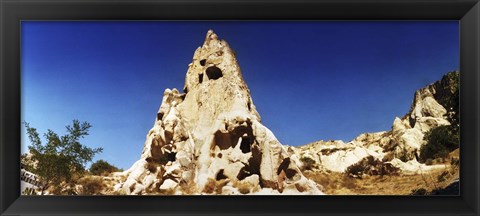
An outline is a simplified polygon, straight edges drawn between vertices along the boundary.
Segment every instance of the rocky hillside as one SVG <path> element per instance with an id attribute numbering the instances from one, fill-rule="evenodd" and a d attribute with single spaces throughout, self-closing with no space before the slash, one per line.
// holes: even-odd
<path id="1" fill-rule="evenodd" d="M 429 170 L 441 167 L 442 166 L 428 166 L 418 162 L 421 147 L 427 142 L 423 138 L 429 130 L 443 125 L 458 124 L 458 92 L 459 72 L 449 72 L 438 81 L 423 88 L 415 92 L 411 107 L 407 114 L 400 118 L 395 118 L 393 122 L 391 130 L 374 133 L 365 133 L 346 143 L 340 140 L 319 141 L 300 147 L 288 147 L 289 153 L 294 154 L 293 159 L 304 166 L 309 166 L 317 170 L 324 170 L 336 172 L 345 172 L 348 167 L 366 160 L 381 161 L 382 166 L 381 169 L 388 169 L 392 170 L 399 169 L 406 173 L 412 173 Z M 378 172 L 375 167 L 372 167 L 373 172 Z"/>
<path id="2" fill-rule="evenodd" d="M 115 174 L 114 179 L 122 179 L 114 186 L 113 191 L 118 194 L 323 194 L 316 183 L 306 178 L 299 169 L 296 161 L 291 159 L 290 154 L 269 129 L 262 125 L 260 117 L 252 100 L 249 89 L 244 81 L 235 56 L 226 41 L 219 39 L 211 29 L 206 36 L 204 44 L 196 49 L 192 62 L 188 66 L 183 93 L 175 89 L 166 89 L 152 128 L 147 134 L 143 152 L 139 160 L 124 172 Z"/>
<path id="3" fill-rule="evenodd" d="M 422 172 L 430 170 L 445 175 L 439 169 L 444 165 L 428 165 L 418 162 L 420 151 L 426 142 L 424 138 L 432 128 L 447 125 L 458 124 L 458 72 L 447 73 L 442 79 L 415 92 L 413 102 L 407 114 L 400 118 L 395 118 L 390 131 L 362 134 L 353 140 L 346 143 L 340 140 L 320 141 L 299 147 L 291 147 L 282 145 L 270 130 L 264 126 L 253 102 L 247 85 L 243 79 L 240 68 L 233 52 L 227 43 L 210 30 L 207 34 L 203 45 L 195 50 L 192 62 L 188 66 L 183 93 L 176 89 L 166 89 L 152 128 L 147 134 L 142 153 L 139 160 L 128 170 L 116 173 L 102 180 L 107 186 L 103 194 L 125 194 L 129 195 L 158 194 L 323 194 L 327 191 L 333 194 L 359 194 L 347 186 L 337 189 L 338 184 L 329 180 L 341 177 L 343 184 L 347 183 L 351 185 L 352 179 L 365 174 L 375 175 L 412 174 L 420 173 L 411 185 L 402 186 L 405 191 L 424 178 Z M 447 176 L 453 178 L 458 174 L 453 171 Z M 371 180 L 376 185 L 378 180 Z M 341 173 L 354 174 L 349 176 Z"/>

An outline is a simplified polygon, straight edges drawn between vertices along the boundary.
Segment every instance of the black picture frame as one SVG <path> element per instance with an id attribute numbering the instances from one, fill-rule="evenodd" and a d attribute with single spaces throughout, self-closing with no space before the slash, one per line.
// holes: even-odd
<path id="1" fill-rule="evenodd" d="M 307 0 L 176 0 L 84 0 L 0 0 L 0 44 L 0 118 L 0 215 L 184 215 L 321 215 L 479 215 L 479 111 L 479 100 L 480 6 L 477 0 Z M 460 52 L 461 88 L 460 92 L 461 134 L 461 196 L 261 196 L 112 196 L 20 196 L 20 115 L 21 111 L 20 86 L 20 20 L 460 20 Z"/>

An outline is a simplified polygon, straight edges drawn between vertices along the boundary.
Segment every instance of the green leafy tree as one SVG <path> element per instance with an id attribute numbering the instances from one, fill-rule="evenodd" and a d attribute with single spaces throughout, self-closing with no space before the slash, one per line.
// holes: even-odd
<path id="1" fill-rule="evenodd" d="M 51 130 L 49 129 L 44 135 L 46 142 L 43 144 L 36 129 L 32 127 L 25 121 L 25 125 L 29 139 L 31 143 L 28 147 L 31 155 L 31 159 L 35 162 L 35 166 L 30 167 L 35 174 L 38 175 L 43 185 L 41 188 L 41 194 L 43 194 L 45 189 L 46 189 L 52 185 L 59 185 L 62 181 L 71 182 L 73 176 L 77 174 L 81 174 L 85 171 L 84 167 L 86 163 L 91 161 L 96 154 L 102 152 L 103 148 L 98 148 L 92 149 L 80 143 L 80 139 L 90 134 L 88 132 L 91 126 L 88 122 L 83 122 L 81 123 L 77 120 L 73 120 L 73 125 L 66 125 L 67 135 L 60 136 Z"/>
<path id="2" fill-rule="evenodd" d="M 92 164 L 89 170 L 91 174 L 95 175 L 99 175 L 108 174 L 108 173 L 120 171 L 118 168 L 110 164 L 106 161 L 102 160 L 98 160 Z"/>

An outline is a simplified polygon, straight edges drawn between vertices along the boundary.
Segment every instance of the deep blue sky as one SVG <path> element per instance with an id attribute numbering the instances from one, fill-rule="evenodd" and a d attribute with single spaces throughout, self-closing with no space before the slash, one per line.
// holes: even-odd
<path id="1" fill-rule="evenodd" d="M 152 127 L 165 89 L 170 88 L 182 89 L 187 68 L 192 59 L 194 50 L 202 44 L 207 30 L 212 29 L 234 49 L 245 79 L 263 122 L 283 144 L 301 145 L 318 140 L 339 139 L 349 141 L 362 133 L 389 130 L 395 117 L 404 115 L 408 110 L 413 99 L 414 91 L 441 78 L 446 72 L 459 69 L 459 44 L 458 21 L 440 22 L 210 22 L 178 22 L 22 22 L 22 119 L 43 133 L 50 129 L 64 135 L 66 125 L 77 119 L 90 122 L 93 126 L 83 143 L 91 147 L 103 147 L 105 151 L 94 159 L 104 159 L 119 167 L 129 168 L 140 156 L 148 130 Z M 29 143 L 24 134 L 22 138 L 22 152 Z"/>

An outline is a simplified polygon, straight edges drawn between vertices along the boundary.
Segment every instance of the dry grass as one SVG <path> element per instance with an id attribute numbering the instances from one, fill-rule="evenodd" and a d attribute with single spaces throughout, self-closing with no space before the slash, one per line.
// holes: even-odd
<path id="1" fill-rule="evenodd" d="M 250 184 L 246 182 L 245 182 L 238 181 L 234 183 L 234 187 L 236 187 L 241 194 L 246 194 L 250 193 L 251 188 L 252 189 Z"/>
<path id="2" fill-rule="evenodd" d="M 222 193 L 222 189 L 229 181 L 226 179 L 217 180 L 210 178 L 209 178 L 202 192 L 210 194 L 220 194 Z"/>
<path id="3" fill-rule="evenodd" d="M 440 169 L 434 170 L 428 173 L 411 175 L 402 175 L 366 176 L 362 179 L 352 178 L 345 175 L 346 174 L 331 172 L 305 172 L 306 177 L 308 177 L 324 187 L 324 191 L 326 194 L 337 195 L 409 195 L 420 189 L 424 189 L 428 192 L 448 186 L 454 179 L 459 178 L 459 169 L 458 165 L 451 165 L 448 160 L 444 169 Z"/>
<path id="4" fill-rule="evenodd" d="M 197 188 L 195 183 L 192 178 L 188 182 L 184 181 L 182 181 L 179 183 L 180 189 L 182 193 L 182 194 L 189 195 L 195 194 L 197 192 Z"/>
<path id="5" fill-rule="evenodd" d="M 102 190 L 105 188 L 105 184 L 103 182 L 103 178 L 98 176 L 86 176 L 78 180 L 78 184 L 82 185 L 83 186 L 83 190 L 81 194 L 79 195 L 100 195 L 102 194 Z"/>

